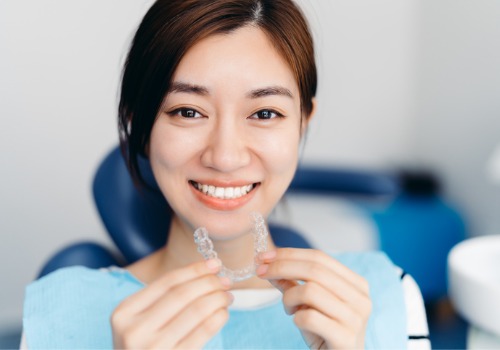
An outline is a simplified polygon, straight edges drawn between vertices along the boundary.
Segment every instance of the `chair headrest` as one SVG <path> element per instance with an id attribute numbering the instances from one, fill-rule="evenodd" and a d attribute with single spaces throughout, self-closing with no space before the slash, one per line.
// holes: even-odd
<path id="1" fill-rule="evenodd" d="M 141 192 L 136 188 L 131 178 L 119 147 L 115 147 L 104 159 L 99 166 L 93 181 L 93 195 L 100 216 L 108 232 L 120 251 L 128 262 L 135 261 L 149 254 L 166 243 L 166 234 L 170 226 L 171 210 L 156 184 L 149 163 L 144 159 L 140 159 L 140 166 L 146 180 L 151 185 L 152 189 L 144 188 Z M 157 234 L 164 231 L 165 234 Z"/>

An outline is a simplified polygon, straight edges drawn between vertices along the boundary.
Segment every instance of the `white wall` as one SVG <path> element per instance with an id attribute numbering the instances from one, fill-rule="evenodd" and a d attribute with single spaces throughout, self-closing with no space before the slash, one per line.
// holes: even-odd
<path id="1" fill-rule="evenodd" d="M 107 242 L 103 229 L 94 209 L 90 189 L 92 175 L 98 161 L 117 140 L 115 115 L 117 88 L 121 62 L 133 29 L 147 9 L 149 1 L 138 0 L 76 1 L 30 1 L 2 0 L 0 4 L 0 106 L 1 116 L 0 159 L 0 274 L 1 278 L 0 297 L 0 328 L 9 321 L 20 322 L 24 286 L 35 277 L 45 260 L 60 247 L 75 240 L 90 239 Z"/>
<path id="2" fill-rule="evenodd" d="M 405 162 L 412 151 L 412 130 L 414 114 L 416 42 L 417 34 L 418 2 L 413 0 L 408 1 L 386 0 L 370 1 L 348 0 L 322 1 L 302 0 L 301 3 L 310 20 L 318 49 L 318 60 L 320 81 L 318 94 L 319 106 L 318 115 L 311 128 L 305 153 L 305 161 L 334 163 L 357 167 L 378 167 Z"/>
<path id="3" fill-rule="evenodd" d="M 429 164 L 435 166 L 448 183 L 447 192 L 481 222 L 488 222 L 491 229 L 500 227 L 493 217 L 494 210 L 483 205 L 498 207 L 498 190 L 488 187 L 480 169 L 491 142 L 499 141 L 498 108 L 498 60 L 498 21 L 493 21 L 498 2 L 486 0 L 420 0 L 387 0 L 371 1 L 349 0 L 300 0 L 311 20 L 317 41 L 320 74 L 319 109 L 307 142 L 304 161 L 378 168 L 404 164 Z M 90 191 L 92 175 L 98 161 L 117 140 L 115 127 L 116 93 L 121 62 L 132 31 L 152 0 L 65 1 L 61 0 L 1 0 L 0 5 L 0 104 L 2 127 L 0 136 L 0 277 L 0 325 L 20 321 L 24 286 L 35 276 L 44 261 L 62 245 L 80 239 L 90 239 L 109 243 L 94 209 Z"/>
<path id="4" fill-rule="evenodd" d="M 494 184 L 487 176 L 487 163 L 500 139 L 500 2 L 485 0 L 424 0 L 420 6 L 418 63 L 417 67 L 418 85 L 416 120 L 414 132 L 417 164 L 434 169 L 443 179 L 446 195 L 465 213 L 472 235 L 500 233 L 500 186 Z"/>

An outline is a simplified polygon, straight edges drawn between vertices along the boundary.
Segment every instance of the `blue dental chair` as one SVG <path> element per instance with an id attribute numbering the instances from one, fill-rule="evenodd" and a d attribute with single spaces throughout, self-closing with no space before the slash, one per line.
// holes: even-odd
<path id="1" fill-rule="evenodd" d="M 93 194 L 97 210 L 106 229 L 117 249 L 113 250 L 93 242 L 78 242 L 64 248 L 47 261 L 39 273 L 39 278 L 59 268 L 76 265 L 82 265 L 91 268 L 107 267 L 112 265 L 122 266 L 135 262 L 165 245 L 171 216 L 171 212 L 154 179 L 149 163 L 146 159 L 139 159 L 140 168 L 148 187 L 140 191 L 134 186 L 119 148 L 117 145 L 103 160 L 98 167 L 93 182 Z M 313 193 L 325 195 L 338 194 L 373 196 L 393 196 L 399 191 L 399 185 L 396 177 L 383 173 L 354 171 L 300 166 L 288 191 Z M 298 232 L 292 228 L 274 224 L 269 224 L 269 231 L 276 245 L 282 247 L 311 248 L 309 242 Z"/>

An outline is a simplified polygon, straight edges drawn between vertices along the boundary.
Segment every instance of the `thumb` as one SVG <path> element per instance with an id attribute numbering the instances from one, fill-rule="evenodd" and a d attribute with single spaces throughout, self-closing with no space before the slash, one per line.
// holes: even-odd
<path id="1" fill-rule="evenodd" d="M 293 287 L 298 285 L 298 282 L 292 280 L 280 279 L 277 279 L 273 280 L 268 280 L 272 285 L 283 293 L 287 290 Z"/>

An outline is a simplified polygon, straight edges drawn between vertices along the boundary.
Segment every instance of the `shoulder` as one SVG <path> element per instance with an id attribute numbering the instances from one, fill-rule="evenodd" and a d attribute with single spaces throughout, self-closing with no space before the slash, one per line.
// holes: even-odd
<path id="1" fill-rule="evenodd" d="M 95 288 L 96 285 L 107 284 L 118 284 L 129 283 L 139 285 L 143 284 L 139 281 L 126 270 L 121 268 L 113 267 L 97 269 L 94 269 L 82 266 L 72 266 L 59 269 L 39 279 L 34 281 L 27 286 L 27 292 L 35 291 L 41 289 L 54 288 L 59 289 L 64 286 L 76 286 L 83 285 L 87 287 Z"/>
<path id="2" fill-rule="evenodd" d="M 329 254 L 334 258 L 355 272 L 368 279 L 373 279 L 388 278 L 392 280 L 398 280 L 394 272 L 395 266 L 388 256 L 384 252 L 378 251 L 367 251 L 365 252 L 346 252 Z"/>
<path id="3" fill-rule="evenodd" d="M 118 286 L 126 292 L 129 290 L 136 290 L 141 288 L 142 284 L 124 270 L 111 268 L 107 269 L 93 269 L 81 266 L 73 266 L 59 269 L 29 284 L 26 289 L 25 300 L 25 311 L 29 311 L 30 302 L 39 302 L 60 304 L 66 301 L 77 303 L 82 300 L 97 299 L 101 299 L 107 294 L 111 294 Z"/>
<path id="4" fill-rule="evenodd" d="M 44 291 L 48 292 L 51 291 L 56 291 L 62 288 L 66 288 L 69 286 L 85 284 L 85 281 L 91 280 L 93 281 L 98 280 L 102 277 L 103 273 L 98 270 L 95 270 L 80 266 L 73 266 L 59 269 L 30 283 L 26 289 L 26 294 L 27 296 Z"/>
<path id="5" fill-rule="evenodd" d="M 383 309 L 390 303 L 395 306 L 402 306 L 404 309 L 404 299 L 400 276 L 396 267 L 390 259 L 384 252 L 378 251 L 368 251 L 366 252 L 353 252 L 332 254 L 332 257 L 354 272 L 363 277 L 368 282 L 370 290 L 370 295 L 372 302 L 377 301 L 374 305 L 377 310 L 377 306 Z"/>
<path id="6" fill-rule="evenodd" d="M 370 290 L 370 295 L 372 302 L 377 301 L 374 306 L 380 305 L 380 308 L 385 309 L 387 303 L 398 307 L 402 306 L 404 310 L 403 291 L 400 276 L 397 271 L 397 268 L 385 253 L 380 251 L 369 251 L 365 252 L 352 252 L 331 254 L 332 257 L 354 272 L 366 279 L 369 284 Z"/>
<path id="7" fill-rule="evenodd" d="M 57 281 L 63 280 L 68 281 L 77 281 L 81 279 L 92 278 L 98 278 L 104 275 L 103 270 L 93 269 L 82 266 L 72 266 L 58 269 L 34 281 L 28 285 L 28 289 L 33 288 L 38 288 L 42 286 L 46 286 L 51 284 Z"/>
<path id="8" fill-rule="evenodd" d="M 331 255 L 352 270 L 367 279 L 370 285 L 370 292 L 374 308 L 371 322 L 374 328 L 378 328 L 377 333 L 381 333 L 391 322 L 394 327 L 399 324 L 400 331 L 405 330 L 401 326 L 405 327 L 406 340 L 408 348 L 430 349 L 429 333 L 424 302 L 418 285 L 411 275 L 393 263 L 385 253 L 380 251 L 360 252 L 335 254 Z"/>
<path id="9" fill-rule="evenodd" d="M 370 298 L 372 302 L 372 311 L 368 322 L 366 340 L 369 348 L 401 348 L 406 346 L 407 338 L 407 318 L 404 291 L 396 267 L 384 252 L 378 251 L 370 251 L 368 252 L 358 252 L 334 254 L 332 256 L 347 267 L 367 280 L 369 287 Z"/>
<path id="10" fill-rule="evenodd" d="M 84 344 L 89 347 L 98 347 L 104 344 L 110 344 L 109 317 L 116 306 L 121 300 L 142 287 L 139 283 L 135 282 L 125 271 L 99 270 L 77 266 L 60 269 L 31 283 L 26 289 L 23 318 L 23 324 L 27 343 L 29 347 L 64 348 L 71 347 L 71 344 Z"/>
<path id="11" fill-rule="evenodd" d="M 109 275 L 99 270 L 95 270 L 79 266 L 65 268 L 59 269 L 33 282 L 26 287 L 24 305 L 24 316 L 25 320 L 43 317 L 44 313 L 51 314 L 55 312 L 62 312 L 70 306 L 76 306 L 81 305 L 95 298 L 94 291 L 108 288 L 109 284 Z"/>
<path id="12" fill-rule="evenodd" d="M 81 266 L 71 266 L 73 267 L 61 268 L 29 284 L 26 289 L 26 297 L 28 301 L 30 297 L 40 296 L 48 300 L 53 299 L 56 295 L 64 293 L 68 291 L 73 290 L 79 294 L 87 289 L 91 290 L 97 286 L 104 285 L 110 282 L 110 278 L 109 274 L 103 271 L 88 268 Z"/>
<path id="13" fill-rule="evenodd" d="M 340 252 L 328 253 L 333 257 L 346 264 L 351 264 L 355 263 L 357 264 L 361 263 L 361 264 L 366 266 L 366 263 L 370 263 L 376 261 L 382 263 L 392 263 L 385 252 L 379 251 L 374 250 L 374 251 L 349 252 Z"/>

